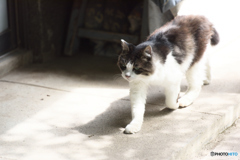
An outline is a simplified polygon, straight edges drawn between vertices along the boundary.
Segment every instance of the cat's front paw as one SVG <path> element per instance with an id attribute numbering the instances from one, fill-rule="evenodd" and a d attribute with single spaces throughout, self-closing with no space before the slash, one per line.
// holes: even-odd
<path id="1" fill-rule="evenodd" d="M 169 103 L 167 100 L 166 104 L 167 108 L 174 110 L 179 108 L 179 103 L 178 102 L 174 102 L 170 101 Z"/>
<path id="2" fill-rule="evenodd" d="M 212 80 L 207 80 L 209 79 L 203 81 L 204 86 L 205 85 L 209 85 L 211 81 Z"/>
<path id="3" fill-rule="evenodd" d="M 193 102 L 194 101 L 190 98 L 186 97 L 183 97 L 178 100 L 179 102 L 179 106 L 182 107 L 186 107 L 192 104 Z"/>
<path id="4" fill-rule="evenodd" d="M 141 127 L 141 124 L 135 124 L 137 123 L 133 124 L 131 124 L 131 123 L 127 125 L 124 131 L 125 134 L 133 134 L 139 131 L 140 131 Z"/>

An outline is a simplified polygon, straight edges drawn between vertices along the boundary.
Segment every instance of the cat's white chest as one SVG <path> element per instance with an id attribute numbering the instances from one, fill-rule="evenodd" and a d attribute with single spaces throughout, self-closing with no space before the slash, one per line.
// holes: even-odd
<path id="1" fill-rule="evenodd" d="M 169 53 L 166 59 L 166 61 L 163 65 L 160 61 L 156 61 L 155 64 L 155 71 L 153 75 L 151 75 L 150 80 L 150 84 L 164 86 L 168 85 L 168 84 L 180 79 L 182 76 L 184 72 L 184 70 L 183 66 L 179 65 L 174 58 L 171 53 Z"/>

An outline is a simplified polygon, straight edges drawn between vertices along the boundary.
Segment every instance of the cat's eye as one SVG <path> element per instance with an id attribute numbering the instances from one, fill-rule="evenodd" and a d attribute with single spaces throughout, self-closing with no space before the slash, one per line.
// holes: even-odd
<path id="1" fill-rule="evenodd" d="M 138 67 L 134 67 L 135 70 L 139 70 L 139 68 Z"/>
<path id="2" fill-rule="evenodd" d="M 125 70 L 126 68 L 126 66 L 122 65 L 120 65 L 121 70 Z"/>

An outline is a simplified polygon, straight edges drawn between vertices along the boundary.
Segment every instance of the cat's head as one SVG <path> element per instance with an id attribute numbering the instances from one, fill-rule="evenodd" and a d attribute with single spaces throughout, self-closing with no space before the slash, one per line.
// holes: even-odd
<path id="1" fill-rule="evenodd" d="M 128 81 L 130 82 L 131 81 L 138 79 L 146 78 L 151 75 L 152 75 L 154 71 L 153 60 L 153 54 L 151 45 L 144 43 L 141 44 L 137 46 L 135 46 L 123 40 L 121 40 L 122 42 L 122 51 L 118 59 L 118 63 L 117 63 L 122 73 L 122 77 Z"/>

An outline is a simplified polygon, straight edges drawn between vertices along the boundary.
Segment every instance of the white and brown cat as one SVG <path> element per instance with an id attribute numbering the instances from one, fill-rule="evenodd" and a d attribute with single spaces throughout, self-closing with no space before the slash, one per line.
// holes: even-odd
<path id="1" fill-rule="evenodd" d="M 203 84 L 209 84 L 211 80 L 211 75 L 208 52 L 206 52 L 207 48 L 218 44 L 219 40 L 219 36 L 212 24 L 204 16 L 178 16 L 174 19 L 155 31 L 148 37 L 146 41 L 136 46 L 127 42 L 122 39 L 122 52 L 119 56 L 118 65 L 122 73 L 122 77 L 128 81 L 130 86 L 130 94 L 132 117 L 132 121 L 126 127 L 124 133 L 134 133 L 140 130 L 143 122 L 147 91 L 148 86 L 152 84 L 164 87 L 166 99 L 165 102 L 167 107 L 171 109 L 175 109 L 188 106 L 197 98 L 201 90 Z M 181 80 L 185 74 L 188 82 L 188 89 L 185 94 L 185 95 L 179 98 Z"/>

